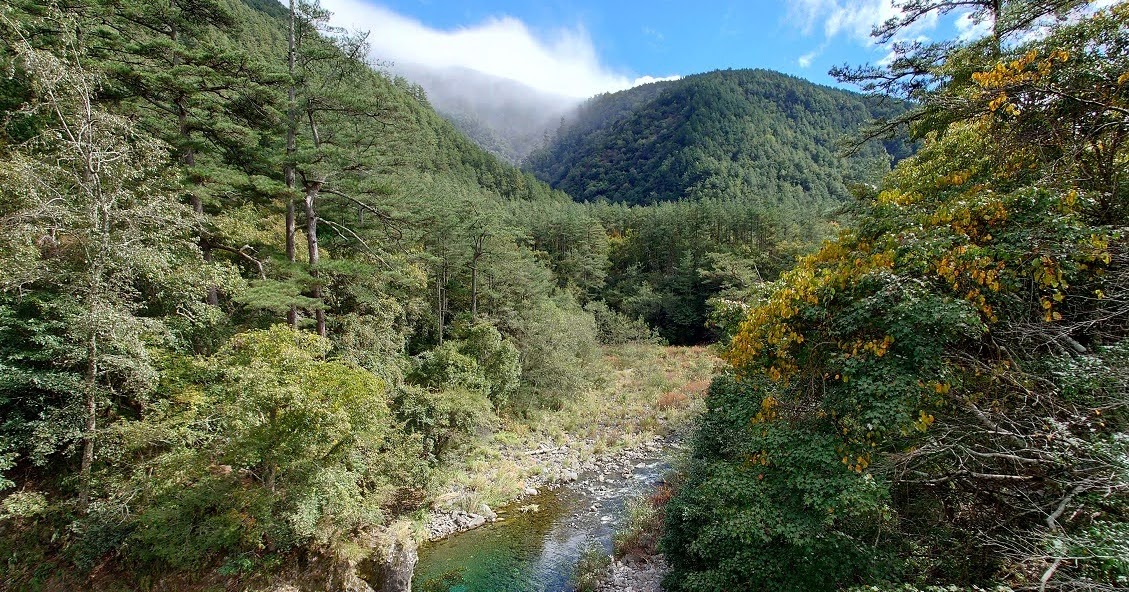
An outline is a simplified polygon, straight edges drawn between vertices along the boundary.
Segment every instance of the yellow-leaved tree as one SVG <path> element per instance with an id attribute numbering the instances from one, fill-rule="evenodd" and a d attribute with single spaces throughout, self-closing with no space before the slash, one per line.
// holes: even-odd
<path id="1" fill-rule="evenodd" d="M 1114 589 L 1129 578 L 1129 440 L 1129 260 L 1123 228 L 1129 219 L 1129 4 L 1099 11 L 1060 3 L 1059 9 L 975 43 L 920 47 L 885 71 L 922 103 L 905 121 L 921 141 L 918 153 L 898 166 L 875 193 L 860 197 L 854 225 L 782 277 L 768 297 L 753 306 L 726 354 L 733 372 L 715 382 L 686 485 L 668 510 L 667 550 L 674 569 L 666 584 L 674 590 L 750 589 L 811 590 L 886 583 L 979 585 L 1005 584 L 1022 589 Z M 942 10 L 951 3 L 910 2 L 906 8 Z M 1009 19 L 1007 10 L 982 17 Z"/>

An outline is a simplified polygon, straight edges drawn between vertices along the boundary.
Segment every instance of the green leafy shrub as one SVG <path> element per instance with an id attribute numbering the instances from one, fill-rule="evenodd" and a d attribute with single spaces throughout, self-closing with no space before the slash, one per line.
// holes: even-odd
<path id="1" fill-rule="evenodd" d="M 430 389 L 457 388 L 484 393 L 488 392 L 490 386 L 477 361 L 461 352 L 462 343 L 449 341 L 440 346 L 416 356 L 414 367 L 407 377 L 410 382 Z"/>
<path id="2" fill-rule="evenodd" d="M 490 420 L 494 417 L 491 403 L 481 391 L 457 387 L 434 390 L 410 384 L 397 387 L 392 403 L 397 420 L 402 421 L 406 432 L 421 435 L 424 453 L 436 461 L 443 453 L 462 438 L 474 434 L 480 429 L 489 425 Z"/>
<path id="3" fill-rule="evenodd" d="M 625 507 L 626 516 L 622 525 L 613 535 L 613 551 L 617 558 L 635 556 L 646 558 L 658 552 L 658 539 L 662 532 L 665 508 L 659 508 L 658 504 L 667 502 L 670 488 L 663 486 L 653 496 L 632 498 L 627 501 Z"/>
<path id="4" fill-rule="evenodd" d="M 863 577 L 884 573 L 888 559 L 870 545 L 886 523 L 887 491 L 872 480 L 860 480 L 835 454 L 833 425 L 805 422 L 803 431 L 749 419 L 773 413 L 773 405 L 762 406 L 763 384 L 722 374 L 713 381 L 707 396 L 707 408 L 694 441 L 692 456 L 681 488 L 666 507 L 665 534 L 661 545 L 673 568 L 663 585 L 672 592 L 735 589 L 795 590 L 834 590 Z"/>
<path id="5" fill-rule="evenodd" d="M 643 320 L 631 317 L 611 308 L 602 300 L 588 302 L 583 308 L 593 316 L 597 333 L 597 338 L 600 343 L 606 345 L 618 345 L 633 342 L 657 342 L 662 341 Z"/>
<path id="6" fill-rule="evenodd" d="M 236 335 L 217 355 L 171 369 L 181 373 L 166 380 L 166 397 L 147 418 L 119 427 L 126 459 L 156 447 L 161 452 L 134 465 L 135 495 L 126 487 L 121 496 L 104 503 L 103 512 L 129 511 L 128 535 L 122 545 L 123 552 L 136 561 L 179 568 L 202 567 L 217 557 L 285 551 L 300 546 L 331 547 L 357 530 L 385 522 L 384 508 L 401 488 L 426 483 L 426 469 L 419 461 L 419 441 L 395 431 L 386 388 L 376 376 L 357 367 L 325 359 L 331 344 L 316 335 L 277 326 Z"/>
<path id="7" fill-rule="evenodd" d="M 489 323 L 480 322 L 457 325 L 452 332 L 452 337 L 458 341 L 458 348 L 460 352 L 476 361 L 485 383 L 486 394 L 496 408 L 503 408 L 520 385 L 521 367 L 517 347 L 509 340 L 503 337 L 496 327 Z"/>
<path id="8" fill-rule="evenodd" d="M 596 592 L 600 583 L 603 579 L 611 562 L 611 558 L 600 544 L 591 541 L 583 549 L 575 567 L 571 580 L 574 589 L 578 592 Z"/>
<path id="9" fill-rule="evenodd" d="M 1129 523 L 1125 343 L 1129 333 L 1129 260 L 1124 229 L 1129 211 L 1122 200 L 1128 145 L 1107 118 L 1125 102 L 1123 73 L 1129 63 L 1129 6 L 1124 4 L 1059 24 L 1057 31 L 1000 53 L 999 38 L 950 52 L 916 123 L 928 130 L 921 152 L 899 164 L 877 192 L 857 204 L 855 225 L 782 276 L 765 299 L 752 305 L 726 352 L 735 377 L 719 377 L 712 388 L 684 487 L 668 509 L 666 547 L 673 564 L 667 587 L 675 591 L 732 589 L 829 590 L 867 583 L 896 589 L 989 588 L 1003 582 L 1020 589 L 1117 589 L 1126 582 L 1124 534 Z M 1080 133 L 1109 149 L 1104 158 L 1075 144 Z M 1030 3 L 1014 2 L 1006 10 L 1046 10 Z M 1078 100 L 1073 93 L 1093 93 L 1094 100 Z"/>
<path id="10" fill-rule="evenodd" d="M 600 351 L 596 339 L 596 329 L 592 316 L 579 308 L 571 298 L 563 296 L 556 301 L 531 306 L 522 312 L 521 329 L 515 339 L 521 358 L 523 384 L 514 403 L 519 410 L 543 407 L 558 409 L 567 400 L 576 396 L 592 385 L 600 365 Z"/>

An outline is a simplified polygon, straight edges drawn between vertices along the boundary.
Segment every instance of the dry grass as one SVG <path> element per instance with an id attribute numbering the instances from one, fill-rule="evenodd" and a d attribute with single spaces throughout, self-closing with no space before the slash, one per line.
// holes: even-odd
<path id="1" fill-rule="evenodd" d="M 543 465 L 537 456 L 527 452 L 540 446 L 567 448 L 572 470 L 594 456 L 630 447 L 682 428 L 701 408 L 704 391 L 718 359 L 706 347 L 672 347 L 649 344 L 627 344 L 605 348 L 604 364 L 609 373 L 603 385 L 567 402 L 560 410 L 541 412 L 528 419 L 505 418 L 491 435 L 481 438 L 466 450 L 463 462 L 450 467 L 442 489 L 444 505 L 475 512 L 482 502 L 494 506 L 516 499 L 531 481 L 554 469 Z"/>
<path id="2" fill-rule="evenodd" d="M 656 406 L 661 411 L 665 411 L 673 409 L 680 409 L 688 405 L 689 399 L 685 393 L 678 391 L 672 391 L 659 396 Z"/>

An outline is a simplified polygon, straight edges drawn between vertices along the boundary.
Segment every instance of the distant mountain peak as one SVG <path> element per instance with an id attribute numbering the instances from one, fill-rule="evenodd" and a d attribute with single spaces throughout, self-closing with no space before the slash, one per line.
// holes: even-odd
<path id="1" fill-rule="evenodd" d="M 875 181 L 890 169 L 892 163 L 910 152 L 902 141 L 868 143 L 858 154 L 845 158 L 838 155 L 842 141 L 856 134 L 870 121 L 906 109 L 902 104 L 816 84 L 766 69 L 715 71 L 599 95 L 583 103 L 545 147 L 528 156 L 524 166 L 541 179 L 581 201 L 604 201 L 643 204 L 684 199 L 778 199 L 787 195 L 807 201 L 840 202 L 850 197 L 850 184 Z"/>

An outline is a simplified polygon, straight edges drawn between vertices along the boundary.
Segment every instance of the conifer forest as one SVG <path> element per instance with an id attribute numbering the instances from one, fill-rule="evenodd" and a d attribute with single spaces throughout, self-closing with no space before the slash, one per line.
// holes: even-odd
<path id="1" fill-rule="evenodd" d="M 369 33 L 340 28 L 316 0 L 0 0 L 0 591 L 124 591 L 397 592 L 427 590 L 881 591 L 1108 591 L 1129 589 L 1129 2 L 1070 0 L 901 0 L 871 38 L 890 55 L 876 64 L 843 63 L 830 87 L 767 69 L 716 70 L 594 95 L 563 116 L 542 113 L 544 133 L 501 124 L 498 113 L 455 111 L 410 77 L 373 58 Z M 592 495 L 646 463 L 661 463 L 662 475 L 608 517 L 615 530 L 553 570 L 562 587 L 504 584 L 446 584 L 423 577 L 437 540 L 458 541 L 464 530 L 516 529 L 570 490 Z M 983 25 L 983 36 L 907 41 L 904 32 L 959 9 Z M 617 584 L 630 571 L 651 573 L 651 586 Z M 572 514 L 613 512 L 590 500 Z"/>

